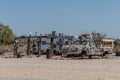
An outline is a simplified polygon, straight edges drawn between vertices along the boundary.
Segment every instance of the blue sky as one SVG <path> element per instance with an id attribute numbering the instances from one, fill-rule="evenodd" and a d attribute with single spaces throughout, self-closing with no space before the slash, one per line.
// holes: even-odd
<path id="1" fill-rule="evenodd" d="M 29 34 L 29 32 L 35 33 L 33 32 L 44 33 L 49 33 L 54 30 L 58 32 L 59 33 L 63 33 L 73 35 L 78 35 L 81 33 L 86 32 L 90 32 L 94 31 L 107 34 L 108 37 L 120 38 L 120 0 L 0 0 L 0 22 L 2 22 L 4 24 L 9 25 L 16 35 L 20 35 Z"/>

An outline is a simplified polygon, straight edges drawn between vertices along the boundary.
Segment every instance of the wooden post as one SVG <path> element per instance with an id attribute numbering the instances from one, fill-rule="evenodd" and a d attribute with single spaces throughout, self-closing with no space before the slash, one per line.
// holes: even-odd
<path id="1" fill-rule="evenodd" d="M 54 39 L 55 38 L 51 37 L 51 48 L 53 51 L 53 45 Z"/>
<path id="2" fill-rule="evenodd" d="M 30 53 L 30 35 L 28 38 L 27 49 L 27 55 L 31 54 Z"/>
<path id="3" fill-rule="evenodd" d="M 41 36 L 40 36 L 38 44 L 38 57 L 41 56 Z"/>

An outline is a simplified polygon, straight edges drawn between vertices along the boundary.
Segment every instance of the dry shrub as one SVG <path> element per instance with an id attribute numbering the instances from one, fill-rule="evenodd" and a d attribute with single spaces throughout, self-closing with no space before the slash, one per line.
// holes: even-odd
<path id="1" fill-rule="evenodd" d="M 113 50 L 113 51 L 115 54 L 118 50 L 120 53 L 120 46 L 116 46 Z"/>
<path id="2" fill-rule="evenodd" d="M 13 50 L 13 45 L 4 45 L 0 46 L 0 52 L 6 53 L 7 52 L 12 52 Z"/>

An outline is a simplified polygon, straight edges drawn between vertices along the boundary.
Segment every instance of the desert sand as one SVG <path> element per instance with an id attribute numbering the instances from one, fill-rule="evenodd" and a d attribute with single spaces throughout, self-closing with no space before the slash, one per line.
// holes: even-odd
<path id="1" fill-rule="evenodd" d="M 38 58 L 0 58 L 0 80 L 119 80 L 120 78 L 120 58 L 106 59 L 80 59 L 74 60 L 76 59 L 63 60 L 47 59 L 44 57 L 40 57 Z"/>

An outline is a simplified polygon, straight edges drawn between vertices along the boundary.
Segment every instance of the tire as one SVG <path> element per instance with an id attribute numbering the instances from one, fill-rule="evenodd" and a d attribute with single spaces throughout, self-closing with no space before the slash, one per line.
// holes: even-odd
<path id="1" fill-rule="evenodd" d="M 89 55 L 89 59 L 93 58 L 91 57 L 93 56 Z"/>
<path id="2" fill-rule="evenodd" d="M 80 56 L 82 60 L 83 58 L 83 54 L 79 54 L 79 58 Z"/>
<path id="3" fill-rule="evenodd" d="M 81 59 L 85 58 L 83 57 L 86 56 L 86 51 L 82 51 L 81 58 Z"/>
<path id="4" fill-rule="evenodd" d="M 104 56 L 106 57 L 104 58 L 108 58 L 108 51 L 106 51 Z"/>

